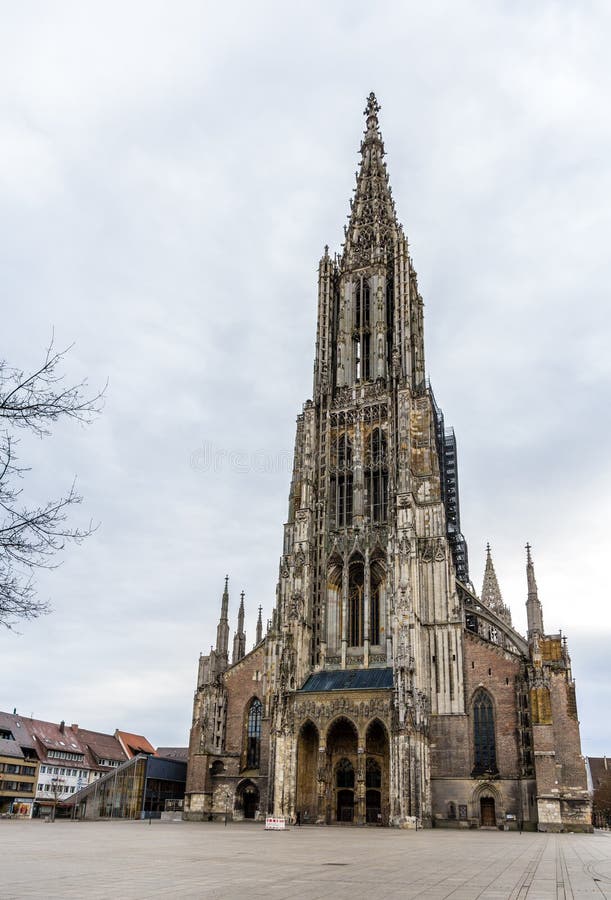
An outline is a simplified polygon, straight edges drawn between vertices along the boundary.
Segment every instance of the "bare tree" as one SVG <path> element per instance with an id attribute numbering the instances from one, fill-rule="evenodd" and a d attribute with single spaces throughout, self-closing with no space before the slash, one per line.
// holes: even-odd
<path id="1" fill-rule="evenodd" d="M 50 434 L 52 424 L 61 419 L 74 419 L 83 424 L 89 424 L 101 411 L 105 389 L 90 396 L 86 380 L 67 386 L 60 370 L 64 358 L 72 347 L 57 352 L 52 340 L 41 366 L 30 374 L 8 366 L 5 361 L 0 360 L 0 624 L 11 629 L 17 620 L 35 618 L 49 611 L 49 604 L 36 596 L 32 573 L 38 568 L 53 568 L 56 555 L 69 540 L 78 544 L 94 530 L 91 521 L 85 528 L 71 528 L 68 522 L 68 512 L 72 506 L 80 504 L 82 499 L 73 482 L 67 491 L 58 497 L 38 504 L 23 503 L 20 483 L 29 469 L 19 464 L 16 451 L 20 429 L 41 438 Z"/>

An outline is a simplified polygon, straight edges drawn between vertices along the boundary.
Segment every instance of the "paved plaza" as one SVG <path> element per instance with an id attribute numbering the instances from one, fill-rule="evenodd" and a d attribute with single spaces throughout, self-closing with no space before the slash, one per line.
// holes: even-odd
<path id="1" fill-rule="evenodd" d="M 45 822 L 35 821 L 0 821 L 0 900 L 75 898 L 80 900 L 152 898 L 218 898 L 224 900 L 259 898 L 298 898 L 312 900 L 440 898 L 471 900 L 479 898 L 521 898 L 548 900 L 552 898 L 611 898 L 611 835 L 602 832 L 591 835 L 552 835 L 490 831 L 406 831 L 370 828 L 292 828 L 284 832 L 265 832 L 261 825 L 140 822 Z"/>

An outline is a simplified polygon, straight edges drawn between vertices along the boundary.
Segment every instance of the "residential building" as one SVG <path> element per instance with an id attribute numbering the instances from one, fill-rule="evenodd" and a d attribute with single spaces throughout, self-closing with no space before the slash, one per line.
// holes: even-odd
<path id="1" fill-rule="evenodd" d="M 154 749 L 146 738 L 117 730 L 113 735 L 82 728 L 77 724 L 66 725 L 63 720 L 58 724 L 15 714 L 0 713 L 0 741 L 3 735 L 10 735 L 2 746 L 16 753 L 19 747 L 26 757 L 23 762 L 0 762 L 0 766 L 6 765 L 10 768 L 0 774 L 7 777 L 12 773 L 11 766 L 35 767 L 32 809 L 29 814 L 39 815 L 58 806 L 62 807 L 73 795 L 117 768 L 138 753 L 155 753 Z M 19 788 L 14 791 L 15 798 L 27 802 L 28 796 L 23 787 L 30 779 L 17 782 Z"/>
<path id="2" fill-rule="evenodd" d="M 0 713 L 0 814 L 27 818 L 32 817 L 37 783 L 39 763 L 28 733 L 16 725 L 10 714 Z"/>

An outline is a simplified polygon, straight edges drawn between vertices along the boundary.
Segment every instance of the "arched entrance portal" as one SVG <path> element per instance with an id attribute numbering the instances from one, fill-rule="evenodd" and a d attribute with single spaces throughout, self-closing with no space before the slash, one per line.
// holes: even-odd
<path id="1" fill-rule="evenodd" d="M 358 741 L 357 730 L 352 720 L 342 717 L 332 723 L 327 733 L 326 745 L 328 769 L 330 780 L 327 784 L 327 801 L 326 818 L 327 822 L 352 822 L 356 820 L 357 799 L 355 795 L 356 773 L 358 762 Z"/>
<path id="2" fill-rule="evenodd" d="M 297 791 L 295 812 L 299 814 L 302 822 L 315 822 L 317 818 L 317 776 L 319 737 L 318 730 L 311 721 L 307 721 L 300 729 L 297 748 Z"/>
<path id="3" fill-rule="evenodd" d="M 251 781 L 247 780 L 239 785 L 236 792 L 236 801 L 235 805 L 236 819 L 241 814 L 244 819 L 255 819 L 259 808 L 260 795 L 258 787 Z"/>

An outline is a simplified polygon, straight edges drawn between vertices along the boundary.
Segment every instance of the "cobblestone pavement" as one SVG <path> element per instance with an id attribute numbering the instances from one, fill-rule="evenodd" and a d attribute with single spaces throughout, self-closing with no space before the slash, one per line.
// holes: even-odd
<path id="1" fill-rule="evenodd" d="M 127 822 L 46 822 L 36 821 L 0 821 L 0 900 L 75 898 L 80 900 L 152 898 L 218 898 L 224 900 L 259 898 L 299 898 L 303 900 L 378 898 L 475 900 L 479 898 L 545 900 L 552 898 L 611 898 L 611 834 L 551 835 L 512 832 L 412 831 L 377 829 L 294 827 L 284 832 L 267 832 L 256 824 L 163 823 Z"/>

